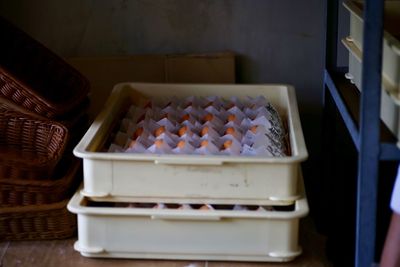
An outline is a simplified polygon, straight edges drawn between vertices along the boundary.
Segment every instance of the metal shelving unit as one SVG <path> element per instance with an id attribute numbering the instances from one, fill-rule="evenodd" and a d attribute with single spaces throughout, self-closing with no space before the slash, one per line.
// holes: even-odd
<path id="1" fill-rule="evenodd" d="M 356 213 L 356 238 L 354 263 L 356 267 L 373 266 L 375 257 L 376 225 L 379 162 L 386 160 L 400 160 L 400 151 L 396 145 L 396 140 L 392 137 L 381 136 L 382 127 L 380 120 L 382 54 L 383 20 L 384 1 L 365 0 L 364 8 L 363 59 L 362 65 L 363 69 L 362 78 L 363 87 L 359 96 L 351 97 L 356 103 L 347 101 L 349 96 L 345 82 L 339 78 L 344 76 L 345 70 L 337 68 L 335 59 L 337 52 L 337 22 L 338 6 L 342 2 L 337 0 L 327 1 L 327 15 L 328 19 L 327 30 L 327 64 L 325 72 L 324 87 L 325 100 L 327 93 L 331 96 L 340 114 L 358 152 L 358 167 Z"/>

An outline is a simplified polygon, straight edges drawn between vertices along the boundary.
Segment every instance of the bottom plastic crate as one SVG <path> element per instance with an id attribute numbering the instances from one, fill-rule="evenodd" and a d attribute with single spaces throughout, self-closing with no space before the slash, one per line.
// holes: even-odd
<path id="1" fill-rule="evenodd" d="M 75 249 L 84 256 L 91 257 L 121 258 L 164 259 L 208 260 L 239 261 L 291 261 L 302 252 L 298 242 L 299 228 L 299 220 L 308 213 L 308 205 L 305 197 L 296 201 L 291 210 L 276 206 L 277 210 L 272 210 L 268 208 L 260 210 L 238 210 L 225 208 L 232 205 L 215 206 L 215 209 L 182 209 L 174 208 L 156 209 L 142 204 L 142 207 L 121 207 L 111 202 L 93 202 L 81 195 L 78 191 L 67 206 L 69 210 L 78 215 L 78 240 L 75 244 Z"/>

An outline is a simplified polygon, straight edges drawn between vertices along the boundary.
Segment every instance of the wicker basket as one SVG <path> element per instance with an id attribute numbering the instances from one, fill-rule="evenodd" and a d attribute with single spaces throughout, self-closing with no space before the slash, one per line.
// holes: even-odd
<path id="1" fill-rule="evenodd" d="M 11 178 L 18 179 L 48 179 L 52 176 L 54 169 L 61 158 L 68 141 L 68 130 L 62 125 L 53 121 L 36 119 L 10 109 L 6 106 L 0 104 L 0 178 L 5 179 Z"/>
<path id="2" fill-rule="evenodd" d="M 67 208 L 68 200 L 63 200 L 65 201 L 44 205 L 36 205 L 16 207 L 12 207 L 0 208 L 0 240 L 36 240 L 59 239 L 63 239 L 76 235 L 76 216 L 68 212 Z"/>
<path id="3" fill-rule="evenodd" d="M 3 42 L 0 42 L 0 96 L 4 97 L 25 108 L 48 118 L 54 118 L 70 112 L 80 105 L 87 96 L 89 89 L 89 83 L 86 78 L 61 58 L 25 33 L 4 19 L 0 18 L 0 30 Z"/>
<path id="4" fill-rule="evenodd" d="M 71 156 L 61 160 L 63 161 L 59 168 L 57 168 L 56 179 L 51 181 L 15 179 L 0 179 L 0 207 L 15 206 L 37 205 L 42 204 L 48 204 L 58 202 L 70 197 L 74 193 L 81 181 L 81 169 L 81 161 Z"/>

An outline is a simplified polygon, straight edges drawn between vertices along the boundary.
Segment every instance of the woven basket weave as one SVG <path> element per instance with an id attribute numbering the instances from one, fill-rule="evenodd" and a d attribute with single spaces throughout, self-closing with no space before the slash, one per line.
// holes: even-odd
<path id="1" fill-rule="evenodd" d="M 81 181 L 81 175 L 77 175 L 81 173 L 81 161 L 71 156 L 71 157 L 63 159 L 60 168 L 57 168 L 56 179 L 52 180 L 36 180 L 14 179 L 0 179 L 0 207 L 15 206 L 24 206 L 29 205 L 48 204 L 58 202 L 63 200 L 72 196 Z"/>
<path id="2" fill-rule="evenodd" d="M 5 179 L 13 178 L 16 179 L 48 179 L 52 177 L 53 171 L 62 156 L 68 140 L 68 130 L 62 125 L 53 121 L 36 119 L 29 116 L 9 109 L 7 106 L 0 104 L 0 178 Z"/>
<path id="3" fill-rule="evenodd" d="M 89 91 L 89 83 L 86 78 L 61 58 L 34 39 L 4 19 L 0 18 L 0 30 L 3 42 L 0 42 L 0 96 L 8 99 L 20 106 L 48 118 L 54 118 L 70 112 L 76 108 L 86 98 Z"/>
<path id="4" fill-rule="evenodd" d="M 76 216 L 68 211 L 66 207 L 68 203 L 68 199 L 64 201 L 45 205 L 36 205 L 17 207 L 12 207 L 0 208 L 0 240 L 36 240 L 63 239 L 76 235 Z"/>

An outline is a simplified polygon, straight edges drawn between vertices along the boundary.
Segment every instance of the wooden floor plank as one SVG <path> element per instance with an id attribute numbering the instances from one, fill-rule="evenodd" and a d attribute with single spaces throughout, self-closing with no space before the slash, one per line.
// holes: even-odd
<path id="1" fill-rule="evenodd" d="M 181 267 L 185 266 L 196 267 L 204 267 L 205 263 L 203 262 L 187 261 L 168 261 L 146 260 L 105 259 L 94 259 L 83 257 L 77 252 L 73 250 L 73 244 L 75 240 L 74 238 L 60 241 L 43 241 L 37 242 L 33 241 L 19 242 L 14 241 L 10 243 L 10 245 L 4 257 L 3 262 L 3 267 L 15 267 L 19 266 L 30 267 L 105 267 L 113 266 L 118 267 L 151 267 L 155 266 L 166 267 Z"/>

